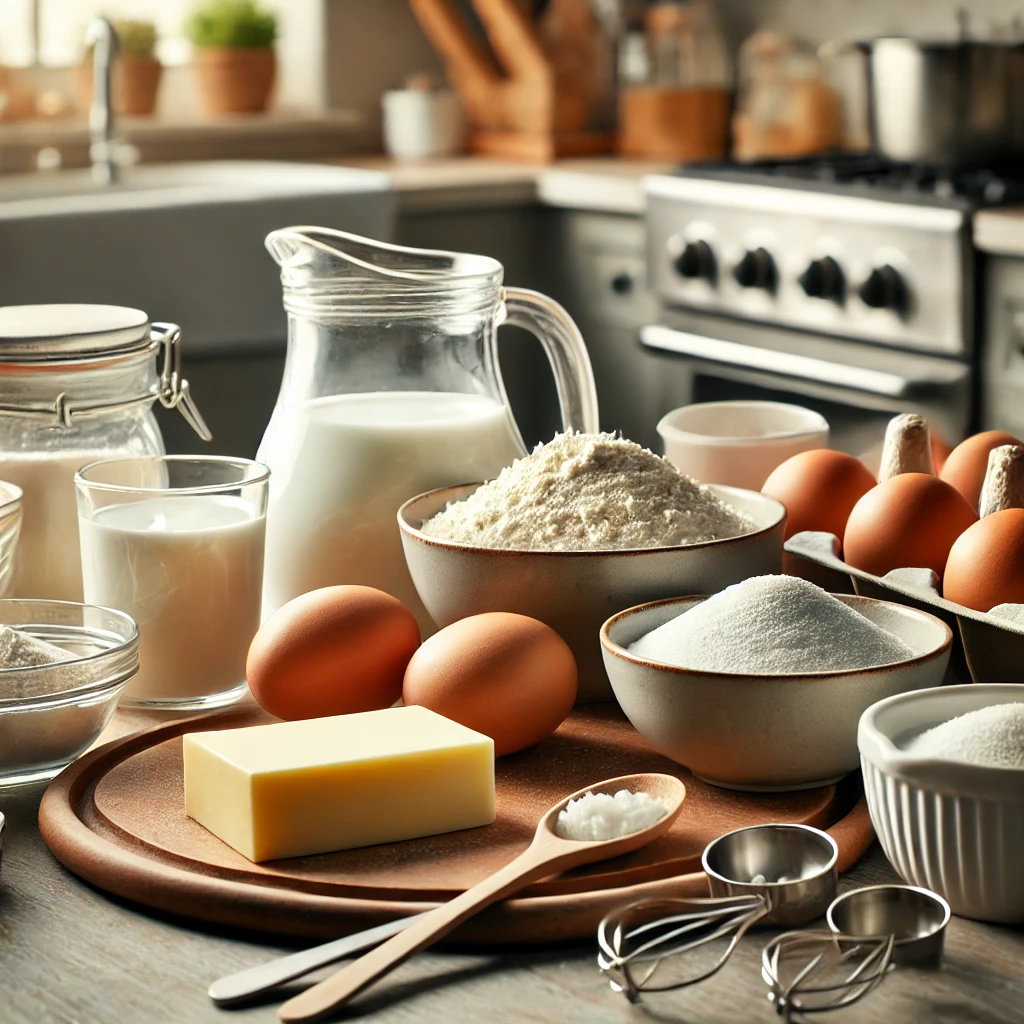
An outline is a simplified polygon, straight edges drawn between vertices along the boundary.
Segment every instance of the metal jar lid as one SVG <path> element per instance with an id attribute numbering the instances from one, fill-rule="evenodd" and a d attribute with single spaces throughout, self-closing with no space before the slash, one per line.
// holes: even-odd
<path id="1" fill-rule="evenodd" d="M 0 363 L 24 363 L 67 361 L 123 355 L 146 350 L 152 343 L 149 318 L 145 312 L 134 308 L 106 305 L 76 304 L 46 304 L 38 305 L 0 306 Z"/>
<path id="2" fill-rule="evenodd" d="M 181 329 L 175 324 L 150 322 L 146 312 L 129 307 L 83 304 L 51 304 L 43 305 L 0 306 L 0 366 L 22 366 L 46 364 L 101 364 L 124 358 L 162 355 L 158 380 L 142 393 L 120 396 L 115 401 L 81 402 L 62 391 L 52 403 L 22 404 L 0 403 L 0 412 L 50 421 L 56 428 L 70 428 L 75 417 L 107 414 L 158 401 L 167 409 L 176 408 L 204 441 L 212 436 L 192 398 L 187 380 L 181 374 Z"/>

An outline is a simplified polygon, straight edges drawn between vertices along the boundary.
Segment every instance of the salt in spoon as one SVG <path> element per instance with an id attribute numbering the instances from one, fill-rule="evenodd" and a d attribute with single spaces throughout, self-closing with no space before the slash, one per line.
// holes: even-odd
<path id="1" fill-rule="evenodd" d="M 283 1004 L 278 1011 L 279 1019 L 286 1024 L 319 1020 L 416 953 L 434 943 L 482 909 L 515 892 L 531 882 L 582 865 L 634 851 L 667 832 L 680 812 L 685 795 L 684 783 L 674 777 L 654 772 L 613 778 L 584 788 L 560 801 L 542 817 L 529 848 L 493 875 L 414 921 L 406 929 L 321 982 Z M 561 838 L 556 832 L 557 815 L 569 802 L 590 792 L 613 794 L 622 789 L 663 799 L 668 812 L 650 827 L 612 840 L 580 841 Z"/>

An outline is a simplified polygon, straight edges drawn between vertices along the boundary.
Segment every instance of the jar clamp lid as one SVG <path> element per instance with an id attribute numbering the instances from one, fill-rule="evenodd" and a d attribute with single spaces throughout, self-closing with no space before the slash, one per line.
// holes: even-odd
<path id="1" fill-rule="evenodd" d="M 32 367 L 44 365 L 86 370 L 91 366 L 108 366 L 119 361 L 162 353 L 159 379 L 144 392 L 113 402 L 75 402 L 62 390 L 51 404 L 0 404 L 0 413 L 53 418 L 57 427 L 70 428 L 74 416 L 109 413 L 158 400 L 167 409 L 177 408 L 203 441 L 213 438 L 190 393 L 188 382 L 181 376 L 181 328 L 171 323 L 150 323 L 146 312 L 128 307 L 86 304 L 47 304 L 43 305 L 0 306 L 0 366 Z"/>

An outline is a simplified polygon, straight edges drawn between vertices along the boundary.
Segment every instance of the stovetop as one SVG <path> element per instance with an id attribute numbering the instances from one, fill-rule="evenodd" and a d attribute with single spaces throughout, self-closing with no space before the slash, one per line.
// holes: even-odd
<path id="1" fill-rule="evenodd" d="M 975 274 L 970 227 L 978 208 L 1024 201 L 1024 176 L 1004 177 L 989 171 L 954 171 L 895 163 L 871 157 L 843 154 L 808 160 L 690 166 L 645 180 L 650 281 L 665 305 L 961 358 L 969 357 L 973 342 Z"/>
<path id="2" fill-rule="evenodd" d="M 969 210 L 1024 202 L 1024 177 L 990 170 L 941 168 L 929 165 L 899 163 L 866 154 L 839 153 L 795 160 L 768 160 L 746 164 L 714 163 L 684 166 L 674 173 L 678 176 L 731 182 L 738 184 L 766 185 L 835 194 L 867 196 L 879 200 Z"/>

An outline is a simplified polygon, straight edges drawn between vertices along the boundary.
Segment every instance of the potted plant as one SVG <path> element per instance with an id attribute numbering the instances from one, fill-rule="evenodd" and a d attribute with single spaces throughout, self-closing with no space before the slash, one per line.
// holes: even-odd
<path id="1" fill-rule="evenodd" d="M 194 61 L 202 104 L 206 113 L 212 115 L 259 112 L 266 109 L 275 78 L 276 64 L 273 45 L 277 34 L 277 19 L 273 14 L 258 6 L 255 0 L 211 0 L 193 13 L 187 25 L 187 34 L 195 49 Z"/>
<path id="2" fill-rule="evenodd" d="M 138 116 L 151 116 L 155 108 L 163 66 L 155 56 L 157 34 L 155 25 L 151 22 L 134 20 L 122 20 L 113 23 L 120 44 L 112 70 L 112 88 L 114 109 L 120 114 Z M 77 100 L 79 108 L 86 111 L 90 105 L 93 83 L 92 53 L 91 47 L 78 71 L 77 82 Z"/>

